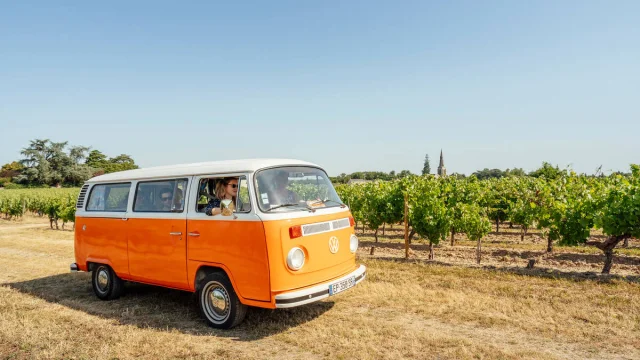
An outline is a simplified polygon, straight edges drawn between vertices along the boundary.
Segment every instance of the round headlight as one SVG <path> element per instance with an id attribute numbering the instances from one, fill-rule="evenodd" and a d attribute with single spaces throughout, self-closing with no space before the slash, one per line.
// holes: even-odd
<path id="1" fill-rule="evenodd" d="M 303 266 L 305 262 L 305 255 L 302 249 L 301 249 L 297 247 L 293 247 L 289 252 L 287 258 L 287 264 L 290 269 L 296 271 L 303 267 Z"/>
<path id="2" fill-rule="evenodd" d="M 357 251 L 359 243 L 359 241 L 355 234 L 352 234 L 350 238 L 350 250 L 353 254 L 354 253 Z"/>

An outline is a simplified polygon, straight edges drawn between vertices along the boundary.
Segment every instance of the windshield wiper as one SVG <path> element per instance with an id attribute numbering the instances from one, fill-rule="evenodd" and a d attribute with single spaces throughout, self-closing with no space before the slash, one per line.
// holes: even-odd
<path id="1" fill-rule="evenodd" d="M 328 202 L 332 202 L 340 205 L 341 208 L 343 208 L 347 207 L 347 205 L 338 201 L 337 201 L 330 199 L 327 199 L 323 200 L 319 200 L 312 203 L 311 205 L 320 203 L 324 204 Z"/>
<path id="2" fill-rule="evenodd" d="M 284 203 L 286 204 L 281 204 L 270 208 L 264 211 L 270 211 L 278 208 L 296 206 L 300 206 L 304 207 L 311 212 L 315 212 L 315 209 L 314 209 L 309 206 L 305 204 L 299 203 Z"/>

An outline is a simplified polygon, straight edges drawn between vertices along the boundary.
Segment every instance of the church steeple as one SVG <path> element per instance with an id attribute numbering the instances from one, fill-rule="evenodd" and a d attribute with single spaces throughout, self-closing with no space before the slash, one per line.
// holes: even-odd
<path id="1" fill-rule="evenodd" d="M 438 168 L 437 169 L 437 174 L 441 177 L 446 177 L 446 169 L 444 165 L 443 155 L 442 148 L 441 150 L 440 159 Z"/>

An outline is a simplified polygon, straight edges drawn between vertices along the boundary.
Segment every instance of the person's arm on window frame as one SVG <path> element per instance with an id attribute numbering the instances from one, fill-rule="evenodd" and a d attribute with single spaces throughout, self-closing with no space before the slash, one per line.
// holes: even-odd
<path id="1" fill-rule="evenodd" d="M 208 203 L 206 208 L 205 209 L 205 214 L 210 216 L 217 215 L 221 213 L 220 204 L 220 200 L 218 199 L 211 199 Z"/>

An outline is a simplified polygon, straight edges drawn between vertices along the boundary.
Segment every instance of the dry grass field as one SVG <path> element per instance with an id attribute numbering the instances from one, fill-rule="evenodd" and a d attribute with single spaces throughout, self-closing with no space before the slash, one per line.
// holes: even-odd
<path id="1" fill-rule="evenodd" d="M 473 243 L 463 240 L 454 247 L 444 244 L 436 250 L 436 261 L 426 261 L 426 247 L 419 240 L 415 242 L 413 259 L 403 261 L 399 231 L 391 232 L 381 238 L 374 256 L 368 255 L 373 239 L 366 234 L 358 258 L 370 268 L 367 279 L 352 290 L 318 303 L 290 310 L 250 310 L 244 323 L 230 331 L 218 331 L 207 327 L 199 317 L 191 293 L 127 283 L 127 294 L 119 300 L 108 302 L 98 300 L 91 290 L 89 273 L 68 273 L 68 266 L 73 260 L 73 232 L 49 230 L 47 220 L 27 217 L 19 222 L 0 220 L 0 359 L 72 358 L 83 359 L 143 358 L 280 359 L 521 359 L 640 359 L 640 289 L 638 267 L 640 256 L 637 242 L 632 242 L 630 249 L 618 250 L 611 276 L 597 275 L 602 266 L 602 254 L 587 248 L 557 248 L 554 254 L 541 260 L 538 267 L 532 270 L 523 269 L 528 257 L 540 255 L 546 245 L 534 235 L 521 242 L 512 234 L 491 234 L 484 243 L 483 264 L 480 268 L 473 261 Z"/>

